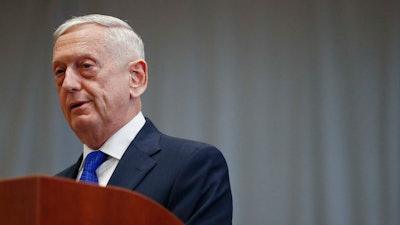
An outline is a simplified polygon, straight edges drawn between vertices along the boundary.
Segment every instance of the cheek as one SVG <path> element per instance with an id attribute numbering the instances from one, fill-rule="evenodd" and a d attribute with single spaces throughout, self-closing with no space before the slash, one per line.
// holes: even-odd
<path id="1" fill-rule="evenodd" d="M 59 102 L 62 109 L 64 109 L 66 105 L 66 96 L 62 91 L 58 91 Z"/>
<path id="2" fill-rule="evenodd" d="M 64 116 L 67 120 L 68 122 L 70 117 L 70 116 L 68 112 L 68 108 L 66 102 L 66 94 L 62 94 L 64 93 L 62 92 L 60 93 L 59 94 L 59 102 L 61 110 Z"/>
<path id="3" fill-rule="evenodd" d="M 103 87 L 106 93 L 103 93 L 107 95 L 113 96 L 113 98 L 118 98 L 114 100 L 123 100 L 124 98 L 124 96 L 129 96 L 129 91 L 130 89 L 129 84 L 129 80 L 122 76 L 118 79 L 110 80 L 108 80 L 107 84 Z"/>
<path id="4" fill-rule="evenodd" d="M 61 93 L 59 93 L 59 96 L 58 96 L 61 109 L 65 115 L 67 108 L 66 98 L 67 98 L 65 94 Z"/>
<path id="5" fill-rule="evenodd" d="M 105 106 L 107 110 L 107 113 L 110 113 L 114 115 L 114 116 L 122 111 L 125 111 L 129 105 L 129 89 L 125 87 L 120 86 L 118 87 L 114 86 L 114 88 L 105 93 L 103 97 Z"/>
<path id="6" fill-rule="evenodd" d="M 129 81 L 126 76 L 122 75 L 123 71 L 118 71 L 119 73 L 113 72 L 109 70 L 100 73 L 96 80 L 86 82 L 83 86 L 83 88 L 93 99 L 96 103 L 96 107 L 99 112 L 105 110 L 114 112 L 122 109 L 117 108 L 124 105 L 127 99 L 123 96 L 129 96 Z"/>

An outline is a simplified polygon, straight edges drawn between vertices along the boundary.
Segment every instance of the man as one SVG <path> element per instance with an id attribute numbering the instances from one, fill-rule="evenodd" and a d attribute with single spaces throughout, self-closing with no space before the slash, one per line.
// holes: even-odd
<path id="1" fill-rule="evenodd" d="M 187 225 L 223 225 L 232 223 L 232 200 L 227 167 L 224 157 L 216 148 L 207 144 L 171 137 L 160 133 L 150 120 L 142 115 L 140 97 L 146 89 L 148 80 L 147 65 L 145 60 L 143 44 L 140 38 L 127 23 L 116 18 L 102 15 L 89 15 L 68 20 L 53 33 L 55 41 L 52 66 L 62 111 L 68 123 L 83 145 L 83 153 L 76 163 L 62 172 L 58 176 L 94 182 L 102 186 L 110 185 L 123 187 L 141 193 L 158 202 L 172 212 Z M 96 161 L 95 172 L 88 172 L 86 165 L 92 162 L 92 158 L 100 158 L 104 156 L 104 160 Z M 98 153 L 103 156 L 90 157 Z"/>

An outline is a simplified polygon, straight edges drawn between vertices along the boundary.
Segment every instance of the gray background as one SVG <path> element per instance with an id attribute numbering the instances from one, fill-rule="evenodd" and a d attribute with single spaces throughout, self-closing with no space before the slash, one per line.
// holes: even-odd
<path id="1" fill-rule="evenodd" d="M 400 2 L 396 0 L 318 0 L 221 1 L 217 0 L 189 1 L 132 1 L 83 1 L 72 0 L 23 2 L 2 0 L 0 10 L 0 178 L 8 178 L 38 173 L 52 175 L 74 162 L 82 150 L 81 144 L 70 130 L 61 114 L 50 65 L 52 54 L 52 32 L 60 23 L 74 15 L 97 13 L 113 15 L 128 21 L 144 40 L 149 68 L 149 87 L 143 98 L 144 114 L 152 119 L 161 131 L 171 135 L 208 142 L 220 148 L 229 164 L 234 202 L 234 224 L 257 225 L 271 224 L 282 225 L 351 225 L 399 225 L 400 219 Z"/>

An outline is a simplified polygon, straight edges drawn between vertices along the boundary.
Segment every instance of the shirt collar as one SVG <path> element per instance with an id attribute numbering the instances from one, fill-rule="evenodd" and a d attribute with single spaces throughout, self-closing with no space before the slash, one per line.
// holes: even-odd
<path id="1" fill-rule="evenodd" d="M 130 144 L 145 124 L 145 118 L 141 111 L 135 116 L 135 117 L 121 128 L 108 139 L 100 148 L 101 151 L 114 158 L 120 160 L 122 156 Z M 84 144 L 83 147 L 83 154 L 84 160 L 88 154 L 94 150 L 90 148 Z"/>

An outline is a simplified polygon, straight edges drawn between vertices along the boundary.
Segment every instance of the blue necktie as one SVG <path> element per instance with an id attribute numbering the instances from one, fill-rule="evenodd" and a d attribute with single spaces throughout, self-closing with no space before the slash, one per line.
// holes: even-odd
<path id="1" fill-rule="evenodd" d="M 96 169 L 107 159 L 107 155 L 99 150 L 97 150 L 88 154 L 85 160 L 82 174 L 80 180 L 81 181 L 98 184 L 98 178 L 96 173 Z"/>

